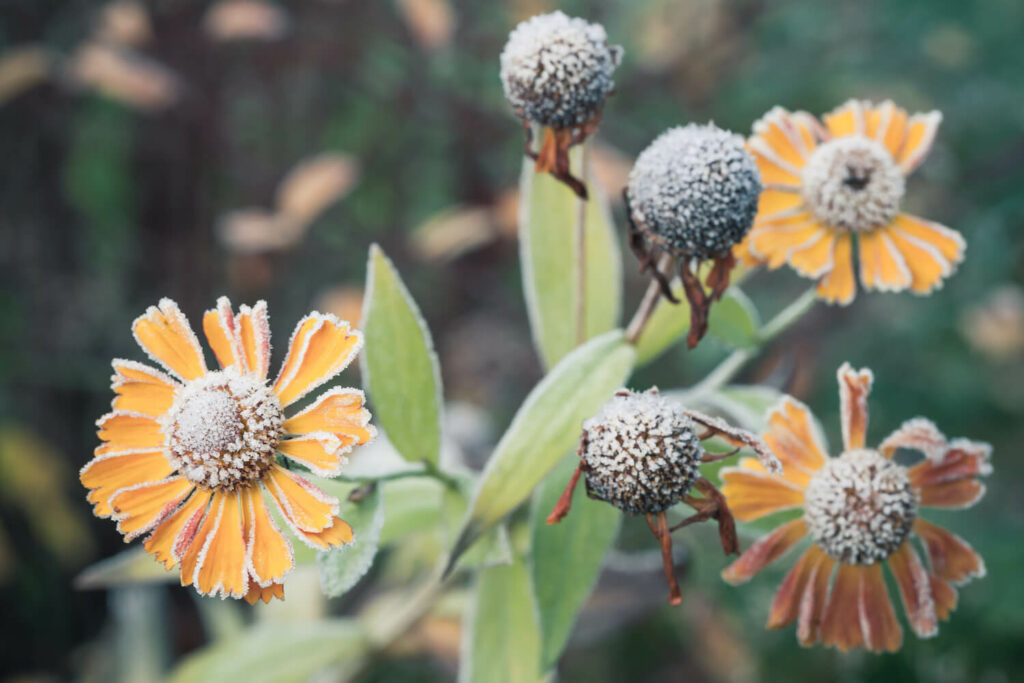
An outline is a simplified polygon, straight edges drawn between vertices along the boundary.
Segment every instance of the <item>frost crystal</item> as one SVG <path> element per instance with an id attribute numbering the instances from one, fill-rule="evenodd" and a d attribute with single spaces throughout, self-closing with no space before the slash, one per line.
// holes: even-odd
<path id="1" fill-rule="evenodd" d="M 888 225 L 897 214 L 905 188 L 904 176 L 887 149 L 878 142 L 861 135 L 851 135 L 826 142 L 813 151 L 802 173 L 802 195 L 817 219 L 828 225 L 854 231 L 868 230 Z"/>
<path id="2" fill-rule="evenodd" d="M 613 73 L 622 58 L 622 47 L 608 45 L 604 27 L 557 12 L 539 15 L 522 22 L 512 31 L 500 57 L 500 75 L 506 96 L 519 118 L 554 128 L 568 128 L 582 124 L 598 113 L 607 95 L 614 88 Z"/>
<path id="3" fill-rule="evenodd" d="M 588 494 L 606 501 L 627 512 L 648 514 L 663 511 L 683 499 L 699 475 L 698 470 L 704 450 L 696 434 L 694 422 L 682 412 L 680 406 L 660 396 L 655 388 L 643 393 L 622 392 L 611 399 L 596 416 L 583 423 L 584 430 L 582 455 Z"/>
<path id="4" fill-rule="evenodd" d="M 634 220 L 650 239 L 684 255 L 704 259 L 725 253 L 743 238 L 751 226 L 756 212 L 761 186 L 760 173 L 741 136 L 718 128 L 713 123 L 705 125 L 691 124 L 666 131 L 652 142 L 639 156 L 630 174 L 627 191 Z"/>
<path id="5" fill-rule="evenodd" d="M 283 433 L 283 412 L 279 400 L 264 382 L 249 374 L 241 374 L 232 366 L 222 371 L 211 372 L 187 383 L 177 394 L 171 407 L 161 419 L 161 426 L 165 436 L 166 453 L 171 463 L 184 477 L 204 488 L 231 491 L 261 478 L 274 462 L 277 446 Z"/>
<path id="6" fill-rule="evenodd" d="M 835 559 L 846 564 L 871 564 L 886 559 L 899 548 L 909 533 L 916 515 L 917 497 L 911 486 L 906 468 L 896 464 L 873 450 L 860 449 L 846 452 L 837 458 L 831 458 L 811 479 L 805 491 L 805 521 L 814 540 L 822 550 Z"/>

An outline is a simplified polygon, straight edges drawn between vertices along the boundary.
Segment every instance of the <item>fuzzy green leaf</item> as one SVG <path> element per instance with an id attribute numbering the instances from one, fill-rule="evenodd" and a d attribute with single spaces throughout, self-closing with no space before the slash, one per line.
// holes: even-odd
<path id="1" fill-rule="evenodd" d="M 534 171 L 534 162 L 526 157 L 520 181 L 519 236 L 524 290 L 534 342 L 546 367 L 550 368 L 581 342 L 614 328 L 619 321 L 622 294 L 621 255 L 607 199 L 596 182 L 588 182 L 590 199 L 584 203 L 584 270 L 586 274 L 583 313 L 583 337 L 581 341 L 578 324 L 580 291 L 577 258 L 577 224 L 582 203 L 571 189 L 548 174 L 539 174 Z M 583 166 L 584 144 L 571 149 L 570 161 L 574 174 Z"/>
<path id="2" fill-rule="evenodd" d="M 475 598 L 464 630 L 458 683 L 533 683 L 548 679 L 541 673 L 540 658 L 540 639 L 531 601 L 530 576 L 522 560 L 511 564 L 488 567 L 480 571 L 475 591 Z"/>
<path id="3" fill-rule="evenodd" d="M 744 293 L 736 287 L 732 287 L 727 290 L 722 299 L 711 306 L 708 322 L 708 333 L 734 347 L 742 349 L 756 347 L 759 341 L 758 332 L 760 321 L 756 309 Z"/>
<path id="4" fill-rule="evenodd" d="M 593 415 L 617 388 L 621 387 L 631 372 L 635 359 L 635 349 L 626 343 L 620 329 L 595 338 L 569 354 L 532 390 L 498 444 L 483 473 L 449 560 L 449 571 L 460 555 L 485 532 L 522 502 L 543 478 L 578 441 L 582 422 Z"/>
<path id="5" fill-rule="evenodd" d="M 554 667 L 568 640 L 580 609 L 596 584 L 606 552 L 616 537 L 622 517 L 621 512 L 611 505 L 588 498 L 581 480 L 573 496 L 571 512 L 558 524 L 548 525 L 545 519 L 557 502 L 579 461 L 575 453 L 565 457 L 538 488 L 533 500 L 530 523 L 532 558 L 533 595 L 539 620 L 541 639 L 541 663 L 544 670 Z"/>
<path id="6" fill-rule="evenodd" d="M 370 247 L 362 324 L 366 347 L 362 354 L 362 376 L 375 416 L 395 448 L 406 460 L 437 463 L 440 451 L 441 433 L 441 383 L 437 359 L 428 327 L 390 260 L 376 244 Z"/>
<path id="7" fill-rule="evenodd" d="M 200 683 L 208 681 L 245 681 L 249 683 L 282 683 L 309 679 L 315 674 L 329 667 L 340 680 L 345 672 L 351 675 L 360 668 L 368 653 L 368 644 L 362 632 L 354 622 L 342 620 L 310 622 L 263 622 L 251 628 L 238 637 L 220 641 L 204 648 L 188 657 L 169 677 L 170 683 Z"/>
<path id="8" fill-rule="evenodd" d="M 354 542 L 318 554 L 317 559 L 322 589 L 327 596 L 334 597 L 344 594 L 369 570 L 377 553 L 385 517 L 383 499 L 379 486 L 368 487 L 357 502 L 348 499 L 348 493 L 356 487 L 331 481 L 332 486 L 324 489 L 333 495 L 337 495 L 341 501 L 339 516 L 353 527 Z"/>

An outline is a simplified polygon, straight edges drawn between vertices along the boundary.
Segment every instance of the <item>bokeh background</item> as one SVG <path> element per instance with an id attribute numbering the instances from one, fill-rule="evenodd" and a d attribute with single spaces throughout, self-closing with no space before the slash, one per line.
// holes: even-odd
<path id="1" fill-rule="evenodd" d="M 124 550 L 112 523 L 92 518 L 76 475 L 95 447 L 94 420 L 109 409 L 110 358 L 142 358 L 128 331 L 133 318 L 164 295 L 174 298 L 194 321 L 223 292 L 236 301 L 268 300 L 278 342 L 312 306 L 358 320 L 367 247 L 378 241 L 395 260 L 431 326 L 439 350 L 446 396 L 459 423 L 448 427 L 476 467 L 542 370 L 530 340 L 520 282 L 514 221 L 523 136 L 502 99 L 497 56 L 515 21 L 555 7 L 605 24 L 612 41 L 627 48 L 593 153 L 600 182 L 617 195 L 634 155 L 667 126 L 707 119 L 742 133 L 773 104 L 823 113 L 851 96 L 893 100 L 911 110 L 941 109 L 945 117 L 933 153 L 909 183 L 907 208 L 961 230 L 969 243 L 966 262 L 942 290 L 925 299 L 904 295 L 860 296 L 850 308 L 817 307 L 744 371 L 741 381 L 769 383 L 812 404 L 834 443 L 839 435 L 834 370 L 843 360 L 875 369 L 871 437 L 877 440 L 913 415 L 930 416 L 948 434 L 993 442 L 996 451 L 988 496 L 974 510 L 940 517 L 985 555 L 989 576 L 962 589 L 960 608 L 935 640 L 906 639 L 898 656 L 849 655 L 797 648 L 792 630 L 766 634 L 761 627 L 782 566 L 739 591 L 720 584 L 716 542 L 702 531 L 689 536 L 683 608 L 666 608 L 658 571 L 612 561 L 558 672 L 564 681 L 900 680 L 1009 682 L 1024 676 L 1024 499 L 1018 494 L 1024 478 L 1024 191 L 1024 3 L 1014 0 L 824 3 L 817 0 L 596 0 L 589 2 L 414 0 L 185 1 L 2 0 L 0 8 L 0 671 L 3 680 L 147 680 L 253 613 L 233 605 L 215 614 L 181 587 L 160 584 L 85 591 L 74 579 L 89 564 Z M 428 622 L 390 655 L 364 667 L 359 680 L 451 680 L 459 651 L 457 620 Z M 726 353 L 712 339 L 693 354 L 678 348 L 634 377 L 636 386 L 687 387 Z M 744 288 L 765 311 L 775 310 L 804 286 L 789 271 L 755 275 Z M 643 285 L 628 258 L 626 312 L 635 306 Z"/>

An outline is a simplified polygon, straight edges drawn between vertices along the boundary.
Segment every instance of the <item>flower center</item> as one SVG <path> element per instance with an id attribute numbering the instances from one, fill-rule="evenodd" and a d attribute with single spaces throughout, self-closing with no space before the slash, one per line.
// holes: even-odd
<path id="1" fill-rule="evenodd" d="M 225 370 L 212 372 L 189 382 L 178 392 L 170 409 L 160 420 L 165 438 L 166 453 L 173 466 L 190 481 L 204 488 L 231 491 L 259 480 L 274 462 L 277 445 L 282 435 L 283 411 L 278 399 L 264 382 L 229 367 Z"/>
<path id="2" fill-rule="evenodd" d="M 888 225 L 897 215 L 905 187 L 903 174 L 886 148 L 878 142 L 861 135 L 852 135 L 825 142 L 814 150 L 803 170 L 802 195 L 817 219 L 831 226 L 852 231 L 864 231 Z"/>
<path id="3" fill-rule="evenodd" d="M 881 456 L 877 451 L 863 449 L 844 452 L 840 457 L 830 459 L 811 479 L 805 491 L 805 521 L 814 540 L 822 550 L 835 559 L 846 564 L 871 564 L 885 559 L 895 552 L 907 537 L 916 516 L 917 497 L 911 486 L 906 469 Z"/>

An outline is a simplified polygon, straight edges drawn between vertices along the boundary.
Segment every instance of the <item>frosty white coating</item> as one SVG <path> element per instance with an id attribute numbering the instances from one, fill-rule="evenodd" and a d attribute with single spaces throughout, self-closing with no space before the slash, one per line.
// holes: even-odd
<path id="1" fill-rule="evenodd" d="M 627 512 L 648 514 L 662 511 L 680 501 L 696 481 L 704 450 L 696 434 L 694 421 L 682 412 L 680 406 L 659 395 L 655 388 L 642 393 L 623 392 L 613 397 L 597 415 L 584 422 L 584 448 L 582 453 L 587 490 L 590 495 L 606 501 Z"/>
<path id="2" fill-rule="evenodd" d="M 613 73 L 621 60 L 622 47 L 608 45 L 604 27 L 557 12 L 535 16 L 518 24 L 511 33 L 500 57 L 500 76 L 506 96 L 519 118 L 554 128 L 567 128 L 582 124 L 599 111 L 608 93 L 614 88 Z"/>
<path id="3" fill-rule="evenodd" d="M 159 419 L 165 437 L 165 453 L 173 466 L 187 479 L 204 488 L 231 491 L 261 478 L 274 462 L 277 446 L 283 433 L 283 411 L 279 400 L 264 382 L 250 374 L 241 374 L 232 365 L 224 370 L 211 372 L 189 382 L 177 392 L 172 407 Z"/>
<path id="4" fill-rule="evenodd" d="M 823 467 L 813 475 L 805 491 L 805 507 L 804 518 L 811 536 L 820 548 L 831 557 L 845 564 L 872 564 L 887 558 L 898 549 L 908 535 L 916 517 L 917 497 L 911 486 L 906 468 L 886 459 L 875 450 L 859 449 L 846 452 L 836 458 L 829 458 Z"/>
<path id="5" fill-rule="evenodd" d="M 653 233 L 653 238 L 684 255 L 703 259 L 722 254 L 741 241 L 753 223 L 761 190 L 760 173 L 741 136 L 721 129 L 712 124 L 703 125 L 691 124 L 670 129 L 659 136 L 640 154 L 630 174 L 627 191 L 634 220 L 642 230 L 646 229 Z"/>
<path id="6" fill-rule="evenodd" d="M 827 225 L 853 231 L 865 231 L 888 225 L 897 215 L 905 187 L 904 176 L 890 153 L 882 144 L 863 135 L 851 135 L 828 141 L 819 146 L 812 152 L 802 172 L 802 195 L 815 217 Z"/>

